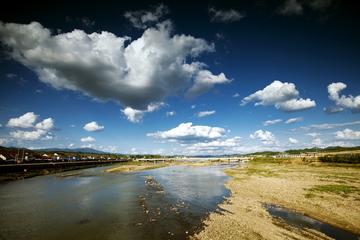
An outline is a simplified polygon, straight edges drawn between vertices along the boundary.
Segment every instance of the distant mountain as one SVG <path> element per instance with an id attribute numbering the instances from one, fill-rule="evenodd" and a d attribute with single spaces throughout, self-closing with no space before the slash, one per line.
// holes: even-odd
<path id="1" fill-rule="evenodd" d="M 49 148 L 45 149 L 37 149 L 32 151 L 45 152 L 59 152 L 82 153 L 99 154 L 108 154 L 108 153 L 98 150 L 90 148 L 55 148 Z"/>

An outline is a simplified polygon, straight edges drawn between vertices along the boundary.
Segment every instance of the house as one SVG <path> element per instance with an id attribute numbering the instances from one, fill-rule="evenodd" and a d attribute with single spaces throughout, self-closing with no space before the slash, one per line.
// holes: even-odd
<path id="1" fill-rule="evenodd" d="M 53 155 L 53 159 L 56 160 L 60 160 L 60 158 L 59 154 L 55 153 Z"/>
<path id="2" fill-rule="evenodd" d="M 6 159 L 6 157 L 4 155 L 0 154 L 0 159 L 5 161 Z"/>

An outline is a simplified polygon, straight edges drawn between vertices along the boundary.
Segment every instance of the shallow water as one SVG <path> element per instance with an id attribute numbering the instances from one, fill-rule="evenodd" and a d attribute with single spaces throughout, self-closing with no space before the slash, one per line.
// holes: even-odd
<path id="1" fill-rule="evenodd" d="M 209 212 L 217 209 L 217 205 L 231 193 L 223 185 L 228 178 L 223 171 L 224 166 L 196 167 L 172 166 L 163 168 L 131 173 L 105 173 L 104 170 L 109 167 L 100 167 L 16 181 L 0 185 L 0 239 L 44 239 L 48 240 L 59 239 L 183 239 L 201 227 L 201 221 Z"/>
<path id="2" fill-rule="evenodd" d="M 267 210 L 272 216 L 281 218 L 291 225 L 302 228 L 307 228 L 314 229 L 325 234 L 330 237 L 335 239 L 344 240 L 356 240 L 360 239 L 360 237 L 352 233 L 317 220 L 304 215 L 299 213 L 294 212 L 276 205 L 270 204 L 265 205 Z"/>

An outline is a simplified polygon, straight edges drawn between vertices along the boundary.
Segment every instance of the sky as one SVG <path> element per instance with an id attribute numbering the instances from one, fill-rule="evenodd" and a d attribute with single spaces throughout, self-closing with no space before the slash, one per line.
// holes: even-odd
<path id="1" fill-rule="evenodd" d="M 353 1 L 328 0 L 228 1 L 134 1 L 90 3 L 86 2 L 29 3 L 19 4 L 13 3 L 0 10 L 0 145 L 32 148 L 74 148 L 89 147 L 108 152 L 139 154 L 204 155 L 237 154 L 268 150 L 277 151 L 299 148 L 360 145 L 360 23 L 359 6 Z"/>

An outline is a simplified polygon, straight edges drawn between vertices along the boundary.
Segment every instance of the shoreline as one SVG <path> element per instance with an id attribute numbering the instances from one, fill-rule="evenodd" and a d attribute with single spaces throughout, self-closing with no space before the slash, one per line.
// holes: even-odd
<path id="1" fill-rule="evenodd" d="M 322 233 L 312 229 L 298 228 L 291 225 L 280 219 L 270 216 L 263 204 L 274 204 L 307 216 L 353 233 L 360 236 L 360 171 L 359 166 L 340 165 L 342 166 L 317 163 L 306 164 L 297 162 L 283 163 L 252 162 L 242 168 L 229 169 L 225 171 L 231 178 L 225 185 L 231 192 L 231 196 L 218 206 L 222 213 L 212 212 L 204 222 L 204 229 L 192 237 L 192 239 L 284 239 L 292 238 L 301 239 L 332 239 Z"/>

